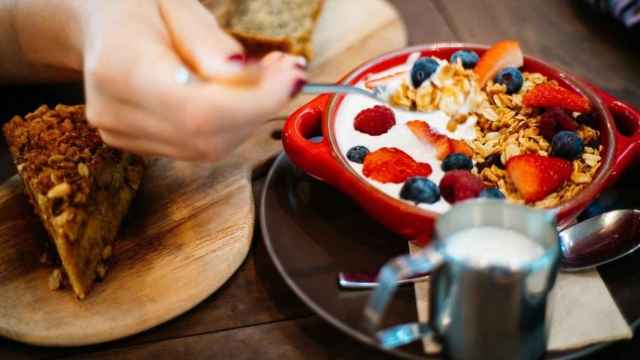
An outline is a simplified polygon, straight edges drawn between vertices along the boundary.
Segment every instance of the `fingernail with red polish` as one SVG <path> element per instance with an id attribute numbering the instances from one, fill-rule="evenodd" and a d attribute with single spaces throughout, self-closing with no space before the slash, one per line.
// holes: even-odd
<path id="1" fill-rule="evenodd" d="M 307 82 L 306 80 L 302 79 L 298 79 L 294 84 L 291 91 L 290 96 L 292 98 L 299 94 L 303 87 Z"/>
<path id="2" fill-rule="evenodd" d="M 226 59 L 230 62 L 232 62 L 240 64 L 244 64 L 247 62 L 247 58 L 246 54 L 242 53 L 238 53 L 230 56 Z"/>
<path id="3" fill-rule="evenodd" d="M 307 66 L 307 60 L 303 57 L 298 57 L 298 58 L 295 64 L 296 67 L 301 70 L 306 70 Z"/>

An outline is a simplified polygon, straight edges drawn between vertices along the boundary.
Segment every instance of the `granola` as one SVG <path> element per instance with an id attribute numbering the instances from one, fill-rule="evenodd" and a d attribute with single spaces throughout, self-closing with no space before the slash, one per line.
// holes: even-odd
<path id="1" fill-rule="evenodd" d="M 526 153 L 535 153 L 545 156 L 550 155 L 550 144 L 539 132 L 540 112 L 522 105 L 522 94 L 538 85 L 550 81 L 541 74 L 524 72 L 524 78 L 523 89 L 518 93 L 511 95 L 507 94 L 504 86 L 490 81 L 486 88 L 488 104 L 498 116 L 493 120 L 480 115 L 476 130 L 476 138 L 470 144 L 474 150 L 474 159 L 482 170 L 478 173 L 488 186 L 497 186 L 512 202 L 525 203 L 507 175 L 505 170 L 498 165 L 482 166 L 491 155 L 500 155 L 500 164 L 504 164 L 513 156 Z M 586 146 L 581 157 L 573 161 L 573 172 L 570 179 L 560 188 L 543 199 L 535 202 L 533 206 L 543 208 L 553 207 L 574 196 L 590 183 L 601 164 L 601 155 L 602 147 L 599 143 L 599 131 L 585 125 L 580 124 L 576 132 Z"/>
<path id="2" fill-rule="evenodd" d="M 474 112 L 483 101 L 483 94 L 476 80 L 476 76 L 472 70 L 465 69 L 459 64 L 450 64 L 446 61 L 442 61 L 438 70 L 432 77 L 430 81 L 425 82 L 416 89 L 406 81 L 401 84 L 398 90 L 391 94 L 390 101 L 395 104 L 425 112 L 440 110 L 452 117 L 453 124 L 463 123 L 469 113 Z"/>
<path id="3" fill-rule="evenodd" d="M 445 63 L 433 77 L 433 80 L 415 89 L 406 81 L 389 97 L 392 103 L 420 111 L 443 111 L 452 117 L 446 128 L 452 132 L 471 117 L 475 119 L 475 138 L 466 141 L 473 151 L 472 159 L 476 164 L 472 172 L 480 177 L 487 187 L 498 187 L 510 202 L 525 203 L 503 166 L 514 156 L 533 153 L 549 157 L 551 144 L 540 134 L 539 125 L 541 110 L 528 107 L 523 104 L 523 96 L 538 85 L 552 82 L 540 73 L 523 72 L 524 80 L 521 89 L 516 93 L 508 94 L 505 85 L 490 80 L 481 91 L 473 71 L 464 69 L 460 63 L 454 64 Z M 556 191 L 530 205 L 541 208 L 553 207 L 573 197 L 591 182 L 601 164 L 601 155 L 602 147 L 599 142 L 600 131 L 580 123 L 576 132 L 586 146 L 582 155 L 573 161 L 573 172 L 570 178 Z"/>
<path id="4" fill-rule="evenodd" d="M 377 73 L 367 75 L 357 85 L 368 89 L 396 106 L 385 109 L 373 100 L 351 95 L 346 95 L 336 113 L 335 130 L 337 145 L 351 168 L 373 186 L 388 195 L 440 214 L 457 202 L 476 197 L 505 198 L 509 201 L 542 208 L 554 207 L 573 197 L 592 182 L 602 163 L 600 135 L 591 102 L 579 92 L 539 73 L 527 72 L 522 51 L 517 41 L 505 40 L 495 44 L 480 55 L 472 51 L 460 50 L 450 54 L 449 60 L 417 53 L 409 54 L 403 63 Z"/>

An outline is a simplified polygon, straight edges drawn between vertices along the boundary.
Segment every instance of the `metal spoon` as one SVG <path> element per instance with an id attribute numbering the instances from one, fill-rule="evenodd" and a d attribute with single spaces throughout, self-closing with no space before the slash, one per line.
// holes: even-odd
<path id="1" fill-rule="evenodd" d="M 559 237 L 561 252 L 560 267 L 561 271 L 572 272 L 589 270 L 618 259 L 632 253 L 640 247 L 640 210 L 614 210 L 578 223 L 560 232 Z M 358 273 L 340 272 L 338 278 L 339 286 L 346 289 L 365 289 L 377 286 L 375 273 Z M 426 280 L 428 275 L 402 280 L 402 284 L 409 284 Z"/>
<path id="2" fill-rule="evenodd" d="M 338 275 L 338 283 L 341 288 L 348 289 L 370 289 L 375 287 L 378 285 L 377 280 L 377 273 L 366 273 L 344 272 L 340 272 Z M 398 280 L 398 284 L 401 285 L 411 284 L 426 280 L 429 276 L 425 274 L 425 275 Z"/>
<path id="3" fill-rule="evenodd" d="M 640 247 L 640 210 L 633 210 L 628 209 L 610 211 L 576 224 L 560 232 L 561 264 L 561 271 L 578 271 L 589 270 L 604 264 L 614 261 L 635 251 Z"/>
<path id="4" fill-rule="evenodd" d="M 302 92 L 308 94 L 321 94 L 328 93 L 351 94 L 361 95 L 375 100 L 398 110 L 405 111 L 410 111 L 409 109 L 392 104 L 386 99 L 381 94 L 377 86 L 372 92 L 355 86 L 337 84 L 325 83 L 308 83 L 303 86 Z"/>

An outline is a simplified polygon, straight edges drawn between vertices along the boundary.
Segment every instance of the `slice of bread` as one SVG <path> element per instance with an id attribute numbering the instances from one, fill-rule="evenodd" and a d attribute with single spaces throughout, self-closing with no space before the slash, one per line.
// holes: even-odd
<path id="1" fill-rule="evenodd" d="M 309 61 L 313 54 L 312 37 L 315 26 L 323 4 L 323 0 L 231 0 L 215 9 L 216 14 L 222 26 L 242 43 L 248 52 L 254 55 L 259 56 L 271 51 L 277 50 L 306 57 Z"/>

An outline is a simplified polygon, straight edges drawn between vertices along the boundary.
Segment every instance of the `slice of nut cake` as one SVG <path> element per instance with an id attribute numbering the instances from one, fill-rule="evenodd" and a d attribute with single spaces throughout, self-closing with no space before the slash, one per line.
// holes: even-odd
<path id="1" fill-rule="evenodd" d="M 86 120 L 84 106 L 70 106 L 58 105 L 53 110 L 44 105 L 24 117 L 16 116 L 3 127 L 6 139 L 29 198 L 55 246 L 63 271 L 55 270 L 49 280 L 49 287 L 57 289 L 67 278 L 78 298 L 85 298 L 97 276 L 101 278 L 105 275 L 107 258 L 111 255 L 112 245 L 120 224 L 140 184 L 143 172 L 144 163 L 141 158 L 104 145 L 95 128 L 90 127 Z"/>

